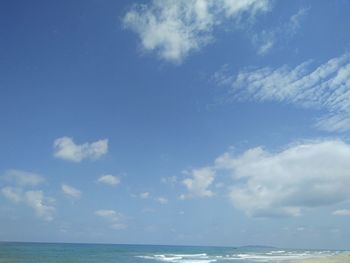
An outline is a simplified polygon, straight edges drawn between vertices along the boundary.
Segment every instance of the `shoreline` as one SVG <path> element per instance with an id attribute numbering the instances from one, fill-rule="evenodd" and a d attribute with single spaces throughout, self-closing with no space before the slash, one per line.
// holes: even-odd
<path id="1" fill-rule="evenodd" d="M 289 263 L 350 263 L 350 253 L 348 252 L 343 252 L 345 253 L 340 253 L 336 255 L 323 257 L 318 257 L 305 259 L 295 260 L 289 261 Z"/>

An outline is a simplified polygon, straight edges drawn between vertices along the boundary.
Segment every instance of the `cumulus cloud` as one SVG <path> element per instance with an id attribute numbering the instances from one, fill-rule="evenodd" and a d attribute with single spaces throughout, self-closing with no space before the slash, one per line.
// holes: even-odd
<path id="1" fill-rule="evenodd" d="M 227 20 L 233 20 L 238 23 L 243 21 L 243 16 L 253 18 L 259 13 L 266 12 L 270 6 L 270 0 L 180 0 L 176 1 L 168 0 L 154 0 L 147 4 L 134 4 L 126 14 L 123 19 L 123 23 L 126 28 L 135 32 L 140 38 L 142 47 L 148 51 L 155 51 L 160 58 L 177 63 L 182 61 L 190 52 L 198 50 L 212 41 L 214 29 Z"/>
<path id="2" fill-rule="evenodd" d="M 244 70 L 233 76 L 227 73 L 227 67 L 216 73 L 214 77 L 219 84 L 230 85 L 230 93 L 235 100 L 250 100 L 262 102 L 269 101 L 273 101 L 282 102 L 295 105 L 306 108 L 322 109 L 328 113 L 319 118 L 316 123 L 316 127 L 320 129 L 332 132 L 343 132 L 350 129 L 350 53 L 346 53 L 316 67 L 312 67 L 311 61 L 306 61 L 293 68 L 286 66 L 275 68 L 266 67 L 253 70 Z"/>
<path id="3" fill-rule="evenodd" d="M 7 170 L 4 174 L 3 178 L 7 181 L 15 184 L 22 187 L 31 186 L 36 186 L 44 182 L 45 182 L 45 180 L 41 175 L 34 173 L 20 170 L 12 169 L 11 170 Z"/>
<path id="4" fill-rule="evenodd" d="M 309 208 L 333 205 L 350 200 L 350 193 L 348 189 L 350 182 L 350 176 L 349 172 L 350 166 L 349 158 L 350 154 L 350 145 L 342 141 L 334 140 L 322 141 L 293 145 L 280 152 L 274 153 L 269 152 L 260 147 L 250 149 L 240 155 L 236 156 L 229 153 L 225 153 L 217 158 L 214 166 L 217 172 L 228 172 L 232 177 L 234 182 L 229 195 L 234 206 L 252 216 L 299 216 L 304 208 Z"/>
<path id="5" fill-rule="evenodd" d="M 100 183 L 102 183 L 114 186 L 118 185 L 120 182 L 120 178 L 116 176 L 110 175 L 103 175 L 99 177 L 97 181 Z"/>
<path id="6" fill-rule="evenodd" d="M 95 211 L 95 215 L 106 219 L 110 224 L 110 227 L 115 230 L 121 230 L 127 228 L 127 224 L 124 223 L 125 219 L 125 217 L 123 214 L 119 213 L 114 210 L 104 209 L 100 210 Z"/>
<path id="7" fill-rule="evenodd" d="M 53 145 L 54 149 L 54 156 L 61 159 L 74 162 L 80 162 L 85 159 L 95 160 L 106 154 L 108 150 L 108 139 L 99 140 L 95 142 L 81 144 L 79 145 L 74 142 L 72 138 L 68 137 L 62 137 L 55 140 Z"/>
<path id="8" fill-rule="evenodd" d="M 350 209 L 340 209 L 342 210 L 337 210 L 333 211 L 333 213 L 331 214 L 338 216 L 350 216 Z"/>
<path id="9" fill-rule="evenodd" d="M 82 193 L 81 192 L 81 191 L 73 187 L 66 184 L 62 184 L 61 187 L 62 192 L 66 195 L 73 198 L 80 198 Z"/>
<path id="10" fill-rule="evenodd" d="M 213 192 L 207 188 L 210 187 L 214 180 L 215 176 L 215 170 L 209 167 L 204 167 L 204 168 L 192 170 L 190 174 L 191 177 L 184 179 L 182 182 L 185 186 L 187 188 L 188 194 L 184 194 L 180 196 L 180 199 L 187 199 L 195 197 L 209 197 L 213 196 Z"/>
<path id="11" fill-rule="evenodd" d="M 6 198 L 12 202 L 17 203 L 23 203 L 32 208 L 35 212 L 37 216 L 47 221 L 53 220 L 53 216 L 55 209 L 50 203 L 52 200 L 45 197 L 42 191 L 24 191 L 20 188 L 10 187 L 5 187 L 1 189 L 1 192 L 4 196 Z"/>

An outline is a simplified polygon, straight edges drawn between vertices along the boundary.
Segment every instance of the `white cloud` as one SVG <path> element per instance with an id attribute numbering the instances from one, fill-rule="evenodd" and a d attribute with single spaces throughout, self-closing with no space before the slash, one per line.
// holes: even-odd
<path id="1" fill-rule="evenodd" d="M 142 193 L 139 195 L 141 199 L 145 199 L 149 198 L 150 194 L 149 192 L 146 192 Z"/>
<path id="2" fill-rule="evenodd" d="M 82 193 L 81 192 L 81 191 L 71 186 L 64 184 L 61 185 L 62 192 L 66 195 L 70 197 L 76 198 L 80 198 Z"/>
<path id="3" fill-rule="evenodd" d="M 27 205 L 34 209 L 38 217 L 39 217 L 47 221 L 49 221 L 53 220 L 53 214 L 55 210 L 56 209 L 52 206 L 48 205 L 45 200 L 46 199 L 44 196 L 42 191 L 29 191 L 25 192 L 25 201 Z"/>
<path id="4" fill-rule="evenodd" d="M 218 83 L 231 86 L 231 92 L 233 97 L 238 100 L 246 99 L 264 102 L 265 101 L 274 101 L 294 104 L 301 107 L 326 110 L 327 114 L 323 115 L 316 123 L 316 127 L 323 130 L 343 132 L 350 129 L 350 53 L 346 53 L 341 56 L 332 59 L 327 62 L 316 67 L 312 68 L 309 60 L 293 68 L 287 66 L 283 66 L 275 69 L 268 67 L 252 70 L 246 70 L 239 72 L 236 76 L 231 76 L 224 70 L 215 74 L 214 77 Z"/>
<path id="5" fill-rule="evenodd" d="M 230 198 L 235 207 L 244 211 L 250 216 L 299 216 L 304 208 L 309 208 L 333 205 L 350 200 L 350 192 L 347 188 L 350 184 L 350 164 L 349 160 L 350 154 L 350 145 L 342 141 L 330 140 L 325 141 L 300 144 L 291 146 L 283 151 L 275 153 L 270 153 L 259 147 L 251 149 L 238 156 L 234 156 L 228 153 L 221 155 L 215 162 L 215 168 L 217 172 L 229 172 L 234 180 L 230 193 Z"/>
<path id="6" fill-rule="evenodd" d="M 12 169 L 11 170 L 7 170 L 4 175 L 4 179 L 17 185 L 22 187 L 31 186 L 36 186 L 44 182 L 45 182 L 45 180 L 42 176 L 35 173 L 28 172 L 20 170 Z"/>
<path id="7" fill-rule="evenodd" d="M 120 178 L 116 176 L 110 175 L 102 175 L 102 177 L 101 175 L 97 181 L 98 181 L 98 182 L 114 186 L 119 184 L 120 182 Z"/>
<path id="8" fill-rule="evenodd" d="M 334 215 L 341 216 L 350 216 L 350 209 L 343 209 L 334 211 L 333 212 L 332 214 Z"/>
<path id="9" fill-rule="evenodd" d="M 148 51 L 154 51 L 163 59 L 177 63 L 182 61 L 190 52 L 198 50 L 209 43 L 213 38 L 213 32 L 216 27 L 227 20 L 234 20 L 237 22 L 242 22 L 244 16 L 253 17 L 259 13 L 269 10 L 270 0 L 180 0 L 176 1 L 168 0 L 154 0 L 147 4 L 134 4 L 131 9 L 127 12 L 123 19 L 124 26 L 138 34 L 143 48 Z"/>
<path id="10" fill-rule="evenodd" d="M 188 199 L 194 197 L 209 197 L 213 196 L 213 192 L 207 188 L 213 183 L 215 176 L 215 170 L 209 167 L 205 167 L 200 169 L 195 169 L 191 171 L 191 177 L 189 178 L 184 179 L 182 182 L 186 187 L 188 191 L 188 194 L 182 195 L 179 197 L 182 199 Z"/>
<path id="11" fill-rule="evenodd" d="M 252 38 L 252 41 L 257 50 L 257 53 L 260 55 L 265 55 L 272 49 L 275 44 L 276 40 L 276 32 L 271 30 L 272 31 L 263 30 L 263 31 L 257 34 L 254 34 Z"/>
<path id="12" fill-rule="evenodd" d="M 99 140 L 95 142 L 90 143 L 86 143 L 79 145 L 74 142 L 72 138 L 68 137 L 62 137 L 55 140 L 53 145 L 54 147 L 54 156 L 61 159 L 74 162 L 80 162 L 84 159 L 88 159 L 95 160 L 106 154 L 108 150 L 108 139 Z"/>
<path id="13" fill-rule="evenodd" d="M 2 194 L 10 201 L 16 203 L 23 203 L 32 208 L 35 212 L 37 216 L 47 221 L 53 220 L 53 214 L 55 210 L 53 206 L 49 204 L 51 199 L 45 197 L 42 191 L 23 191 L 21 188 L 5 187 L 1 189 Z"/>
<path id="14" fill-rule="evenodd" d="M 309 10 L 309 9 L 304 7 L 304 8 L 299 9 L 297 13 L 296 13 L 292 16 L 291 17 L 288 24 L 287 23 L 286 29 L 288 33 L 293 35 L 294 34 L 297 32 L 301 25 L 302 20 L 304 19 L 307 14 Z"/>
<path id="15" fill-rule="evenodd" d="M 12 202 L 18 204 L 22 203 L 32 208 L 35 212 L 38 217 L 44 220 L 49 221 L 53 220 L 53 216 L 55 209 L 51 204 L 53 201 L 53 199 L 45 197 L 41 190 L 31 191 L 24 190 L 28 187 L 33 187 L 45 182 L 45 179 L 41 176 L 37 174 L 29 172 L 18 170 L 13 169 L 5 172 L 3 178 L 9 182 L 13 183 L 16 187 L 9 186 L 3 187 L 1 190 L 2 195 L 7 199 Z"/>
<path id="16" fill-rule="evenodd" d="M 95 210 L 95 215 L 102 217 L 109 218 L 117 218 L 117 212 L 113 210 L 97 210 L 96 212 Z"/>
<path id="17" fill-rule="evenodd" d="M 21 189 L 10 187 L 5 187 L 1 189 L 2 194 L 9 200 L 15 203 L 18 203 L 22 201 L 22 193 Z"/>
<path id="18" fill-rule="evenodd" d="M 268 29 L 261 30 L 253 33 L 249 32 L 249 36 L 251 36 L 251 40 L 253 44 L 257 51 L 258 55 L 265 55 L 271 51 L 273 47 L 277 45 L 280 41 L 288 41 L 292 37 L 297 34 L 300 27 L 301 27 L 301 23 L 307 14 L 308 10 L 307 8 L 300 8 L 298 12 L 291 16 L 288 21 L 272 28 Z"/>
<path id="19" fill-rule="evenodd" d="M 155 199 L 157 200 L 156 201 L 161 204 L 163 204 L 163 205 L 168 203 L 168 199 L 163 197 L 159 197 Z"/>
<path id="20" fill-rule="evenodd" d="M 127 228 L 127 224 L 125 222 L 124 224 L 125 218 L 124 214 L 118 213 L 114 210 L 109 210 L 101 209 L 103 210 L 99 210 L 95 211 L 95 215 L 106 219 L 110 223 L 110 227 L 115 230 L 122 230 Z"/>

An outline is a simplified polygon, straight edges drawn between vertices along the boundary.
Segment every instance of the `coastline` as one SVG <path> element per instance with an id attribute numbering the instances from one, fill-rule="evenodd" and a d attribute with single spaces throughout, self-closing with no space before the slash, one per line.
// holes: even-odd
<path id="1" fill-rule="evenodd" d="M 345 252 L 333 256 L 321 257 L 304 259 L 298 260 L 293 260 L 289 262 L 291 263 L 350 263 L 350 254 L 349 252 Z"/>

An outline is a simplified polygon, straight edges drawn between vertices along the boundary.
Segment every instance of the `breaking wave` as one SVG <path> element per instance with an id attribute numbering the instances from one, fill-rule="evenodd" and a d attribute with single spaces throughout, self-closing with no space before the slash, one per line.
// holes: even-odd
<path id="1" fill-rule="evenodd" d="M 239 252 L 231 254 L 215 255 L 208 255 L 207 253 L 189 254 L 166 253 L 162 254 L 141 255 L 136 257 L 152 261 L 178 263 L 200 263 L 223 262 L 230 262 L 230 261 L 238 263 L 239 262 L 271 262 L 275 263 L 298 259 L 302 259 L 335 255 L 340 252 L 334 251 L 295 251 L 275 250 L 270 251 L 262 252 Z"/>

